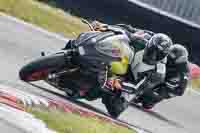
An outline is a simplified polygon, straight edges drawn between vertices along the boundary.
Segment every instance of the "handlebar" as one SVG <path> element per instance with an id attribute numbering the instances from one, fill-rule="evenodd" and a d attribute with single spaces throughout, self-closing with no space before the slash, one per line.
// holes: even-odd
<path id="1" fill-rule="evenodd" d="M 131 90 L 122 88 L 122 90 L 121 88 L 122 92 L 124 92 L 130 94 L 134 94 L 135 92 L 135 90 Z"/>
<path id="2" fill-rule="evenodd" d="M 82 22 L 88 25 L 91 31 L 95 31 L 93 27 L 90 23 L 90 22 L 84 19 L 82 19 Z"/>
<path id="3" fill-rule="evenodd" d="M 111 90 L 106 88 L 102 88 L 102 91 L 110 95 L 114 95 L 119 94 Z M 122 88 L 120 89 L 122 93 L 123 92 L 129 94 L 134 94 L 135 92 L 135 90 L 128 89 Z"/>

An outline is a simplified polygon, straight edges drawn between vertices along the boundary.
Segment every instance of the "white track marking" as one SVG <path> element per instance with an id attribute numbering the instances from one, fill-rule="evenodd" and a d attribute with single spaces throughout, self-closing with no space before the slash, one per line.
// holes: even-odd
<path id="1" fill-rule="evenodd" d="M 58 34 L 51 32 L 48 31 L 36 26 L 36 25 L 31 24 L 24 21 L 16 18 L 12 16 L 10 16 L 1 12 L 0 11 L 0 16 L 2 16 L 10 21 L 17 23 L 18 23 L 25 26 L 33 29 L 38 31 L 39 32 L 43 33 L 51 37 L 53 37 L 60 40 L 64 41 L 68 41 L 70 39 L 64 38 L 66 37 L 61 36 Z"/>

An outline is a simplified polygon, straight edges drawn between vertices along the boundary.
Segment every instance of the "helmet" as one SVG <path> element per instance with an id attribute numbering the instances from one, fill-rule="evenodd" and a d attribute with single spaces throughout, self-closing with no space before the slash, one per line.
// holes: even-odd
<path id="1" fill-rule="evenodd" d="M 156 63 L 164 59 L 169 53 L 170 48 L 173 44 L 171 39 L 167 35 L 160 33 L 153 35 L 151 38 L 147 43 L 147 45 L 144 50 L 143 62 L 147 64 L 151 65 L 158 64 Z"/>
<path id="2" fill-rule="evenodd" d="M 188 60 L 188 52 L 186 48 L 182 45 L 178 44 L 173 45 L 170 49 L 170 52 L 168 56 L 168 60 L 172 62 L 174 64 L 186 63 Z"/>

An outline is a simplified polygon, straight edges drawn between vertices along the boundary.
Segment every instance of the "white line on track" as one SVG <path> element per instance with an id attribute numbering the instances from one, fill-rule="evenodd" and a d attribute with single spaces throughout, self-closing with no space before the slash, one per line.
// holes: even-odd
<path id="1" fill-rule="evenodd" d="M 48 31 L 34 25 L 26 22 L 22 20 L 16 18 L 12 16 L 10 16 L 1 12 L 0 11 L 0 16 L 2 16 L 10 20 L 11 21 L 18 23 L 27 27 L 29 27 L 38 31 L 39 32 L 43 33 L 51 37 L 53 37 L 60 40 L 66 41 L 70 40 L 66 38 L 62 36 L 61 36 L 58 34 L 51 32 Z"/>

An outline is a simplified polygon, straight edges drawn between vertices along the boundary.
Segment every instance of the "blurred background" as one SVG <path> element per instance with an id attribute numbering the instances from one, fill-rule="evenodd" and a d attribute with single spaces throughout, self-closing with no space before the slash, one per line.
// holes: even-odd
<path id="1" fill-rule="evenodd" d="M 161 9 L 183 18 L 194 22 L 200 24 L 200 0 L 139 0 L 141 1 L 149 4 L 153 6 Z"/>

